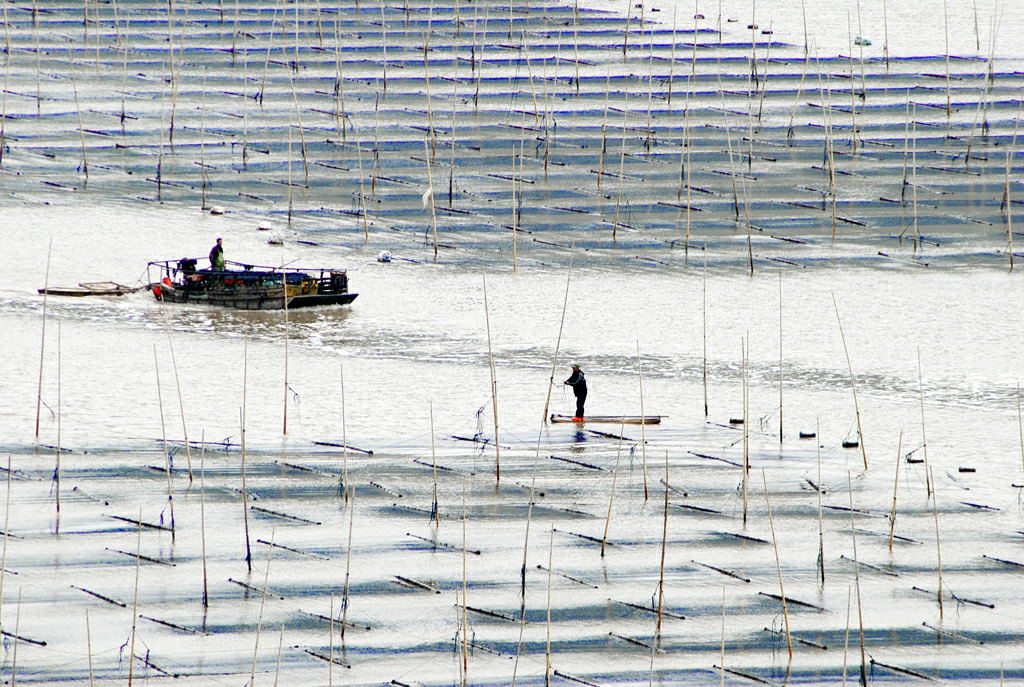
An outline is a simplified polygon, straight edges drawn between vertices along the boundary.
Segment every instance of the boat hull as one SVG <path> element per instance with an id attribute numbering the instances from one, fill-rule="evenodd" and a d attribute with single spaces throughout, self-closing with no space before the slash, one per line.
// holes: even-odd
<path id="1" fill-rule="evenodd" d="M 287 306 L 281 289 L 275 289 L 276 293 L 263 291 L 224 293 L 208 291 L 191 293 L 186 289 L 170 287 L 164 284 L 151 285 L 158 300 L 173 303 L 188 303 L 215 306 L 241 310 L 282 310 Z M 358 294 L 350 293 L 341 294 L 292 295 L 287 302 L 288 309 L 333 305 L 347 305 L 354 301 Z"/>

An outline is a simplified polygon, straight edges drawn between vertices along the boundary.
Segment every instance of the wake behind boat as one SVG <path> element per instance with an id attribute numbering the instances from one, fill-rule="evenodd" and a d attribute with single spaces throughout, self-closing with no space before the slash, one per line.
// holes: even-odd
<path id="1" fill-rule="evenodd" d="M 157 299 L 163 302 L 205 304 L 244 310 L 268 310 L 351 303 L 359 295 L 348 291 L 347 271 L 330 268 L 301 268 L 287 269 L 239 263 L 227 261 L 224 269 L 196 269 L 199 259 L 184 258 L 177 260 L 155 261 L 147 264 L 147 275 L 152 269 L 158 273 L 154 282 L 151 275 L 149 287 Z"/>

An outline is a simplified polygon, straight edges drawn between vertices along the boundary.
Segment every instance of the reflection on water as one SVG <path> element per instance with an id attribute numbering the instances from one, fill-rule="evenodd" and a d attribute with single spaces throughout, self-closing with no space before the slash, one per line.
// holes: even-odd
<path id="1" fill-rule="evenodd" d="M 287 329 L 289 335 L 301 340 L 319 333 L 344 331 L 345 324 L 352 312 L 350 306 L 327 306 L 312 308 L 292 309 L 286 314 L 282 311 L 239 310 L 183 304 L 179 305 L 166 305 L 158 316 L 175 332 L 210 332 L 224 336 L 269 339 L 284 335 Z"/>

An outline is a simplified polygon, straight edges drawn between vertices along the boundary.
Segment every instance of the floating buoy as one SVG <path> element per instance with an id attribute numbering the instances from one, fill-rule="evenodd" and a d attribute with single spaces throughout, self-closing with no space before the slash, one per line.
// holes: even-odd
<path id="1" fill-rule="evenodd" d="M 813 432 L 806 432 L 802 431 L 800 432 L 799 433 L 799 438 L 804 439 L 815 438 L 817 433 Z"/>
<path id="2" fill-rule="evenodd" d="M 268 231 L 272 229 L 271 225 L 264 223 L 262 223 L 257 226 L 257 230 L 260 231 Z"/>
<path id="3" fill-rule="evenodd" d="M 865 37 L 857 36 L 854 41 L 855 45 L 862 46 L 868 46 L 872 45 L 871 40 Z"/>
<path id="4" fill-rule="evenodd" d="M 380 251 L 377 256 L 377 261 L 381 263 L 391 263 L 391 254 L 387 251 Z"/>
<path id="5" fill-rule="evenodd" d="M 705 15 L 701 14 L 695 14 L 694 17 L 694 19 L 700 20 L 705 19 Z"/>
<path id="6" fill-rule="evenodd" d="M 744 424 L 744 419 L 742 418 L 730 418 L 729 420 L 729 424 L 734 425 L 740 425 Z"/>
<path id="7" fill-rule="evenodd" d="M 280 235 L 275 233 L 268 237 L 268 244 L 275 245 L 283 245 L 283 239 Z"/>
<path id="8" fill-rule="evenodd" d="M 922 459 L 916 458 L 910 457 L 912 456 L 907 456 L 905 461 L 909 464 L 917 464 L 922 463 L 925 461 Z"/>
<path id="9" fill-rule="evenodd" d="M 973 467 L 960 466 L 962 467 L 958 467 L 958 472 L 963 473 L 975 473 L 976 469 Z"/>
<path id="10" fill-rule="evenodd" d="M 859 446 L 859 441 L 855 440 L 843 440 L 841 444 L 843 448 L 855 448 Z"/>
<path id="11" fill-rule="evenodd" d="M 211 206 L 209 210 L 211 215 L 222 215 L 226 213 L 226 210 L 221 206 Z"/>
<path id="12" fill-rule="evenodd" d="M 748 24 L 746 29 L 755 30 L 759 28 L 757 24 Z"/>

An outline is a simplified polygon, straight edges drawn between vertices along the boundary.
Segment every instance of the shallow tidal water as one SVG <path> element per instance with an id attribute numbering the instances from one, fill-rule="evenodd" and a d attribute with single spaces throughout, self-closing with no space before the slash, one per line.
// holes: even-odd
<path id="1" fill-rule="evenodd" d="M 1018 579 L 1020 558 L 1021 461 L 1016 392 L 1017 274 L 984 266 L 958 270 L 822 267 L 781 272 L 783 440 L 778 439 L 780 270 L 676 269 L 569 266 L 567 256 L 552 253 L 548 266 L 523 269 L 377 262 L 373 249 L 253 247 L 255 255 L 347 266 L 359 297 L 351 307 L 279 314 L 161 306 L 146 291 L 120 298 L 48 299 L 39 450 L 33 436 L 43 302 L 32 289 L 44 279 L 45 258 L 34 241 L 14 241 L 8 255 L 32 267 L 6 265 L 3 310 L 5 340 L 4 451 L 12 463 L 3 618 L 5 630 L 47 645 L 19 644 L 18 681 L 87 680 L 90 655 L 95 677 L 126 679 L 138 550 L 138 615 L 135 676 L 178 674 L 187 685 L 248 681 L 254 654 L 258 681 L 435 684 L 459 682 L 464 524 L 470 684 L 543 683 L 548 629 L 547 557 L 551 556 L 551 666 L 562 674 L 594 684 L 702 684 L 718 678 L 725 604 L 725 667 L 775 682 L 820 684 L 856 679 L 860 664 L 854 559 L 859 569 L 865 648 L 871 681 L 911 679 L 886 665 L 971 684 L 1021 675 Z M 46 209 L 47 217 L 73 213 L 80 225 L 54 223 L 51 274 L 70 282 L 107 278 L 123 282 L 163 243 L 203 245 L 213 220 L 189 211 L 91 207 Z M 541 425 L 567 282 L 570 291 L 554 380 L 565 378 L 570 359 L 586 369 L 591 388 L 588 412 L 666 415 L 655 427 Z M 747 524 L 743 524 L 742 434 L 742 348 L 749 345 L 750 471 Z M 501 481 L 495 481 L 495 447 L 454 438 L 494 439 L 486 334 L 488 314 L 498 398 Z M 788 662 L 779 590 L 763 484 L 768 486 L 786 598 L 789 624 L 797 643 Z M 653 654 L 659 585 L 666 460 L 669 486 L 661 649 Z M 857 437 L 855 407 L 836 312 L 838 307 L 853 369 L 868 462 L 841 441 Z M 106 244 L 124 252 L 122 272 L 82 255 Z M 817 578 L 818 485 L 823 490 L 824 585 Z M 520 571 L 528 521 L 526 624 L 520 627 Z M 922 444 L 922 401 L 936 513 L 927 494 Z M 176 442 L 165 459 L 159 437 L 179 440 L 223 442 L 187 452 Z M 887 543 L 896 462 L 900 465 L 894 547 Z M 703 418 L 703 311 L 706 315 L 709 416 Z M 935 514 L 940 534 L 945 605 L 939 617 Z M 176 532 L 137 526 L 116 517 L 169 527 L 168 458 Z M 240 442 L 243 381 L 247 452 L 244 505 Z M 215 230 L 233 248 L 245 235 L 224 218 Z M 337 628 L 347 569 L 350 599 L 344 640 Z M 550 411 L 571 412 L 572 397 L 555 385 Z M 288 434 L 283 436 L 285 339 L 288 365 Z M 58 442 L 61 446 L 59 523 L 53 481 Z M 202 606 L 204 522 L 209 608 Z M 431 518 L 436 460 L 440 525 Z M 245 565 L 245 504 L 253 570 Z M 136 240 L 140 227 L 159 227 L 149 243 Z M 612 497 L 606 554 L 598 553 Z M 339 490 L 346 468 L 351 492 L 347 505 Z M 104 226 L 98 246 L 83 227 Z M 726 672 L 729 684 L 751 680 Z"/>
<path id="2" fill-rule="evenodd" d="M 317 129 L 315 87 L 292 97 L 288 63 L 268 67 L 274 93 L 249 136 L 275 153 L 243 174 L 234 148 L 243 135 L 234 100 L 215 100 L 217 75 L 253 85 L 259 69 L 227 65 L 231 12 L 181 3 L 173 30 L 184 52 L 178 153 L 159 203 L 151 180 L 169 111 L 170 86 L 155 79 L 127 149 L 91 132 L 89 183 L 76 170 L 80 132 L 120 108 L 120 94 L 92 83 L 89 51 L 67 61 L 81 70 L 82 125 L 54 48 L 45 53 L 47 97 L 33 115 L 34 34 L 27 9 L 12 10 L 15 48 L 4 121 L 9 143 L 0 172 L 0 379 L 0 491 L 4 492 L 0 672 L 7 683 L 53 684 L 168 680 L 187 685 L 542 685 L 844 684 L 936 681 L 988 686 L 1024 681 L 1022 486 L 1024 463 L 1020 402 L 1021 269 L 1008 270 L 1012 245 L 1000 194 L 1018 192 L 1014 52 L 1001 48 L 992 99 L 992 134 L 961 158 L 977 107 L 961 106 L 946 120 L 944 78 L 899 94 L 918 67 L 944 72 L 943 59 L 882 72 L 874 5 L 873 89 L 860 121 L 880 152 L 845 158 L 839 214 L 852 219 L 832 241 L 821 170 L 821 113 L 801 104 L 795 150 L 778 154 L 804 67 L 781 66 L 777 90 L 766 89 L 765 129 L 745 152 L 779 159 L 752 167 L 745 225 L 729 198 L 736 173 L 725 126 L 738 141 L 752 114 L 725 114 L 725 86 L 747 70 L 742 44 L 706 55 L 696 175 L 708 193 L 689 236 L 675 205 L 681 124 L 669 104 L 656 129 L 674 134 L 671 157 L 641 153 L 649 108 L 629 92 L 630 135 L 608 142 L 607 170 L 645 176 L 593 187 L 606 64 L 589 64 L 591 109 L 561 120 L 559 140 L 580 145 L 549 178 L 536 165 L 518 189 L 494 177 L 540 160 L 522 153 L 522 133 L 486 123 L 470 131 L 499 152 L 458 159 L 465 176 L 448 209 L 476 213 L 477 219 L 442 221 L 442 252 L 435 262 L 423 189 L 422 134 L 405 131 L 426 116 L 418 71 L 385 106 L 380 162 L 373 161 L 375 85 L 349 78 L 356 144 L 309 143 L 320 169 L 309 187 L 297 188 L 299 145 L 285 134 Z M 351 306 L 257 313 L 158 304 L 145 289 L 123 297 L 42 298 L 39 287 L 107 280 L 142 288 L 147 261 L 203 255 L 220 235 L 229 258 L 256 264 L 347 268 L 357 299 Z M 161 7 L 119 3 L 134 87 L 164 69 Z M 571 413 L 574 399 L 560 384 L 574 361 L 588 374 L 588 414 L 664 416 L 652 426 L 543 424 L 545 412 Z M 516 78 L 518 105 L 550 92 L 534 85 L 529 69 L 571 72 L 570 63 L 528 57 L 495 39 L 491 75 Z M 211 110 L 228 145 L 205 144 L 216 202 L 235 199 L 222 217 L 202 211 L 197 195 L 200 113 Z M 757 5 L 757 17 L 790 56 L 803 55 L 798 9 Z M 572 8 L 523 9 L 532 45 L 568 40 Z M 248 49 L 289 26 L 273 3 L 245 2 Z M 408 8 L 388 9 L 392 59 L 417 67 Z M 53 8 L 38 39 L 62 47 L 83 29 L 69 9 Z M 493 81 L 484 119 L 530 126 L 538 147 L 550 124 L 501 114 L 503 92 Z M 654 59 L 645 48 L 617 73 L 633 90 L 651 86 Z M 956 62 L 958 96 L 984 92 L 984 64 Z M 900 196 L 914 136 L 921 148 L 919 202 Z M 749 41 L 745 3 L 724 3 L 726 38 Z M 121 74 L 114 20 L 96 8 L 108 33 L 97 52 Z M 315 55 L 317 3 L 299 4 L 305 53 Z M 822 44 L 848 25 L 843 7 L 812 25 Z M 939 55 L 935 31 L 923 33 L 902 55 Z M 354 173 L 363 152 L 380 185 L 365 193 Z M 923 101 L 921 132 L 906 133 L 907 98 Z M 978 55 L 973 30 L 955 32 L 952 53 Z M 526 188 L 521 230 L 501 230 Z M 907 7 L 893 8 L 893 36 L 906 41 Z M 972 26 L 966 3 L 950 3 L 958 26 Z M 298 82 L 332 73 L 313 59 Z M 827 88 L 816 85 L 801 97 L 825 104 Z M 836 79 L 853 66 L 846 60 L 824 68 Z M 450 39 L 455 25 L 439 18 L 436 33 Z M 620 28 L 622 14 L 587 17 Z M 911 210 L 921 213 L 921 232 L 909 231 Z M 661 33 L 659 72 L 669 49 Z M 286 59 L 294 39 L 275 44 Z"/>

